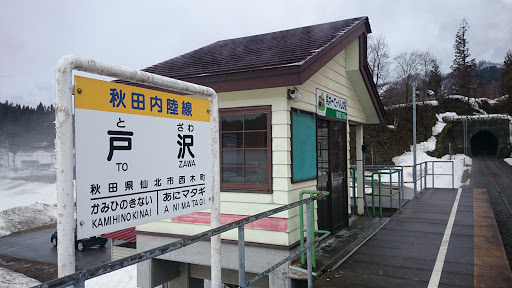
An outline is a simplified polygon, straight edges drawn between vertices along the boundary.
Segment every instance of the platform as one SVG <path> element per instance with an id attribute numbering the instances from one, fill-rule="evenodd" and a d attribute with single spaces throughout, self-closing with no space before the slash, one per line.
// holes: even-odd
<path id="1" fill-rule="evenodd" d="M 395 213 L 388 223 L 348 258 L 325 273 L 314 283 L 314 287 L 512 287 L 512 275 L 488 198 L 486 189 L 461 189 L 457 206 L 457 189 L 427 189 L 406 204 L 400 212 Z"/>

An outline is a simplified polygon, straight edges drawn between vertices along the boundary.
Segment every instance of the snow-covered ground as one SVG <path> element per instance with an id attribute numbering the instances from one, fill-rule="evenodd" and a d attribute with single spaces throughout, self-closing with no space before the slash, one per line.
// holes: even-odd
<path id="1" fill-rule="evenodd" d="M 458 187 L 461 183 L 462 176 L 465 169 L 470 169 L 471 162 L 471 158 L 462 154 L 452 155 L 450 160 L 450 155 L 445 155 L 440 159 L 429 156 L 426 152 L 433 151 L 436 146 L 436 140 L 435 135 L 439 134 L 447 124 L 443 122 L 443 117 L 450 116 L 457 116 L 457 114 L 452 112 L 446 112 L 448 113 L 436 114 L 437 121 L 432 130 L 432 136 L 427 141 L 416 144 L 416 162 L 417 164 L 428 161 L 453 161 L 454 182 L 454 186 Z M 430 174 L 433 166 L 435 174 L 452 174 L 452 165 L 448 162 L 439 162 L 434 164 L 429 163 L 427 167 Z M 411 151 L 407 152 L 392 159 L 396 166 L 413 166 L 413 147 L 411 146 Z M 452 180 L 451 176 L 443 175 L 434 176 L 434 183 L 436 188 L 452 188 Z M 414 186 L 413 179 L 413 168 L 406 168 L 404 171 L 404 186 L 411 188 Z M 427 186 L 432 188 L 432 178 L 427 176 Z M 417 177 L 420 176 L 419 166 L 417 172 Z"/>
<path id="2" fill-rule="evenodd" d="M 14 173 L 5 168 L 0 168 L 0 200 L 0 233 L 0 237 L 8 235 L 12 233 L 55 223 L 56 219 L 56 194 L 55 183 L 51 183 L 37 182 L 32 180 L 42 181 L 40 179 L 51 179 L 52 175 L 47 172 L 40 172 L 32 174 L 24 173 Z"/>
<path id="3" fill-rule="evenodd" d="M 0 167 L 0 237 L 24 230 L 56 223 L 56 189 L 54 181 L 55 175 L 53 171 L 36 171 L 32 169 L 22 169 L 21 160 L 37 160 L 41 163 L 52 162 L 53 154 L 38 151 L 34 153 L 21 153 L 16 160 L 16 165 L 18 169 L 16 173 L 4 167 Z M 104 288 L 111 287 L 137 287 L 136 280 L 136 264 L 120 270 L 86 281 L 86 287 Z M 7 269 L 0 268 L 0 288 L 28 287 L 41 283 L 24 275 Z M 2 163 L 7 166 L 6 162 Z"/>
<path id="4" fill-rule="evenodd" d="M 0 288 L 16 288 L 29 287 L 40 284 L 41 282 L 31 278 L 19 273 L 6 269 L 0 267 Z"/>
<path id="5" fill-rule="evenodd" d="M 131 265 L 131 266 L 88 280 L 85 283 L 85 287 L 94 288 L 110 288 L 114 287 L 133 288 L 137 288 L 136 269 L 136 265 Z M 18 288 L 28 287 L 41 284 L 41 282 L 19 273 L 14 272 L 8 269 L 0 268 L 0 288 Z"/>
<path id="6" fill-rule="evenodd" d="M 137 274 L 136 265 L 132 265 L 130 266 L 89 280 L 85 282 L 85 287 L 94 288 L 110 288 L 114 287 L 133 288 L 137 287 Z"/>

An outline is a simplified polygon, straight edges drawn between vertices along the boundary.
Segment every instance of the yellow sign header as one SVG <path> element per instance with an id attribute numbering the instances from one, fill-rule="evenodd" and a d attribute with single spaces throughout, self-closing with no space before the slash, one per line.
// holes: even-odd
<path id="1" fill-rule="evenodd" d="M 121 84 L 77 76 L 75 76 L 75 108 L 93 110 L 158 117 L 208 122 L 210 121 L 210 101 L 163 92 Z"/>

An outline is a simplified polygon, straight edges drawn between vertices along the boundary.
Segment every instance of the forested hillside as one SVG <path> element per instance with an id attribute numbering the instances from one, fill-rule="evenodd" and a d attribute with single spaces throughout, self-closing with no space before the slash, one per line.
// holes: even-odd
<path id="1" fill-rule="evenodd" d="M 0 104 L 0 147 L 12 153 L 17 153 L 20 149 L 27 148 L 34 148 L 53 147 L 55 138 L 55 109 L 52 105 L 46 106 L 41 103 L 35 108 L 7 102 Z"/>
<path id="2" fill-rule="evenodd" d="M 367 164 L 384 165 L 393 165 L 393 157 L 401 155 L 405 152 L 410 151 L 413 140 L 413 132 L 412 105 L 398 105 L 386 108 L 386 122 L 378 125 L 366 125 L 364 128 L 364 143 L 368 145 L 368 152 L 365 159 Z M 432 136 L 432 127 L 436 124 L 437 120 L 436 114 L 448 112 L 454 112 L 458 115 L 472 115 L 481 113 L 475 109 L 464 100 L 460 98 L 442 97 L 437 100 L 426 103 L 420 103 L 417 107 L 417 144 L 425 141 Z M 503 97 L 498 101 L 490 102 L 483 98 L 479 103 L 479 108 L 490 114 L 504 114 L 512 116 L 512 97 Z M 351 131 L 351 160 L 355 165 L 355 130 Z M 438 151 L 431 151 L 432 156 L 439 157 L 444 156 L 435 154 Z"/>

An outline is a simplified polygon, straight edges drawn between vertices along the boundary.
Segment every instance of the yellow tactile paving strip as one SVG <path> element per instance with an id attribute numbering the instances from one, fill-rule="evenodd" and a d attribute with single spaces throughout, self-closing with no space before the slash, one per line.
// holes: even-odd
<path id="1" fill-rule="evenodd" d="M 503 245 L 490 203 L 486 189 L 473 189 L 474 223 L 474 287 L 512 287 L 512 275 L 504 249 Z"/>

